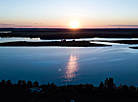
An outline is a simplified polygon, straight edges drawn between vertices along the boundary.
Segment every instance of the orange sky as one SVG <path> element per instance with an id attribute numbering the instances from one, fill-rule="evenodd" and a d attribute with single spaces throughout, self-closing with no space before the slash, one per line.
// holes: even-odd
<path id="1" fill-rule="evenodd" d="M 70 28 L 70 22 L 75 21 L 79 22 L 79 28 L 138 28 L 138 15 L 137 10 L 138 12 L 138 6 L 137 8 L 138 1 L 136 0 L 84 0 L 36 0 L 19 0 L 6 0 L 1 1 L 0 12 L 1 12 L 0 17 L 0 28 L 6 27 L 21 28 Z"/>

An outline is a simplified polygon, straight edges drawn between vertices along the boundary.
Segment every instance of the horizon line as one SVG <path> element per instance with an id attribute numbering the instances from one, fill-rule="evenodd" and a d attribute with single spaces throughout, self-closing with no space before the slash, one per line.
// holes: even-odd
<path id="1" fill-rule="evenodd" d="M 89 27 L 91 28 L 87 27 L 82 27 L 76 28 L 62 27 L 4 27 L 0 28 L 1 29 L 75 29 L 73 30 L 78 29 L 138 29 L 138 28 L 134 27 L 136 28 L 132 27 L 134 28 L 130 27 L 107 27 L 95 28 L 91 27 L 93 28 Z"/>

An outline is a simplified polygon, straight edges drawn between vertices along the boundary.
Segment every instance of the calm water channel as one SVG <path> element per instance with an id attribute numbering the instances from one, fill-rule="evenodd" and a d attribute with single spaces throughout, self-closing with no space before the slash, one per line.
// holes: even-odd
<path id="1" fill-rule="evenodd" d="M 94 86 L 98 86 L 100 82 L 105 80 L 105 78 L 113 77 L 116 84 L 117 85 L 122 84 L 133 85 L 138 86 L 138 50 L 130 49 L 129 46 L 133 46 L 134 45 L 116 44 L 111 44 L 114 46 L 108 47 L 0 47 L 0 80 L 4 79 L 6 80 L 11 79 L 12 83 L 17 83 L 18 80 L 24 80 L 29 81 L 27 80 L 36 81 L 36 80 L 41 84 L 45 84 L 53 82 L 58 85 L 77 84 L 90 83 L 94 85 Z M 40 39 L 18 38 L 19 39 L 10 38 L 12 39 L 0 38 L 0 42 L 9 41 L 25 40 L 34 41 L 40 41 Z"/>

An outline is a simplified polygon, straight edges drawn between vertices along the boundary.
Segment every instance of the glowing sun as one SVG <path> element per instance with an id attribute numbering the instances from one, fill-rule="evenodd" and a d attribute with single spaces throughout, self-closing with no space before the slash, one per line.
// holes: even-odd
<path id="1" fill-rule="evenodd" d="M 76 21 L 72 21 L 70 24 L 71 27 L 73 28 L 77 28 L 79 25 L 80 24 Z"/>

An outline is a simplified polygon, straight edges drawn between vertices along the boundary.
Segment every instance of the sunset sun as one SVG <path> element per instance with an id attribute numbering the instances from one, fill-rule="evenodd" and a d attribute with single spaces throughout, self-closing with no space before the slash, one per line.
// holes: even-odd
<path id="1" fill-rule="evenodd" d="M 79 25 L 80 24 L 76 21 L 72 21 L 70 24 L 71 27 L 73 28 L 77 28 Z"/>

